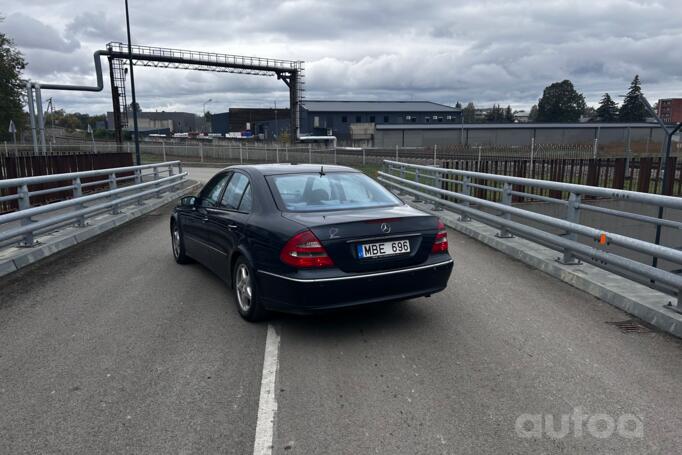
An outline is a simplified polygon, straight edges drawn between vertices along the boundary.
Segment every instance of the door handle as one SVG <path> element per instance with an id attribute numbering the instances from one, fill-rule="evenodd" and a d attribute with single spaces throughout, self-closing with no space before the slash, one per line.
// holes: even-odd
<path id="1" fill-rule="evenodd" d="M 238 228 L 238 226 L 236 225 L 231 224 L 227 226 L 229 227 L 227 228 L 234 229 Z"/>
<path id="2" fill-rule="evenodd" d="M 208 217 L 205 217 L 201 219 L 202 222 L 206 222 L 208 221 Z"/>

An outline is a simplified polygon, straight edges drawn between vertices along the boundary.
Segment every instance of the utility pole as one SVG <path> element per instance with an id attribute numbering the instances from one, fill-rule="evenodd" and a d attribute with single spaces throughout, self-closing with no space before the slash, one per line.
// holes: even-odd
<path id="1" fill-rule="evenodd" d="M 89 123 L 87 127 L 87 132 L 90 133 L 93 146 L 93 152 L 96 153 L 96 146 L 94 136 L 94 131 L 91 125 Z"/>
<path id="2" fill-rule="evenodd" d="M 16 147 L 16 128 L 14 123 L 13 120 L 10 120 L 8 132 L 12 134 L 13 138 L 13 142 Z"/>
<path id="3" fill-rule="evenodd" d="M 133 116 L 134 136 L 136 160 L 136 165 L 142 165 L 141 161 L 139 137 L 136 95 L 133 68 L 133 64 L 130 27 L 128 4 L 128 0 L 125 0 L 126 25 L 127 33 L 128 48 L 131 83 L 132 105 Z"/>
<path id="4" fill-rule="evenodd" d="M 205 106 L 213 100 L 209 98 L 208 100 L 203 103 L 203 117 L 202 121 L 204 126 L 208 131 L 209 129 L 207 124 L 206 115 L 206 111 Z"/>

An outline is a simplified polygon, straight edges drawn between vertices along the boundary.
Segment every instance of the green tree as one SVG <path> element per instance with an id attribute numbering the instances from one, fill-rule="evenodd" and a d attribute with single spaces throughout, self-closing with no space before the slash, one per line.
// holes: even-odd
<path id="1" fill-rule="evenodd" d="M 486 114 L 485 119 L 487 123 L 503 123 L 505 120 L 505 111 L 498 105 L 493 105 L 492 109 Z"/>
<path id="2" fill-rule="evenodd" d="M 530 110 L 529 115 L 528 121 L 531 122 L 535 122 L 537 121 L 538 113 L 538 109 L 537 105 L 533 105 Z"/>
<path id="3" fill-rule="evenodd" d="M 13 41 L 4 34 L 0 32 L 0 138 L 7 140 L 11 140 L 11 135 L 8 131 L 10 121 L 13 121 L 17 130 L 23 129 L 25 122 L 25 116 L 22 108 L 23 102 L 22 102 L 24 86 L 21 81 L 21 74 L 26 67 L 26 63 L 22 55 L 16 48 Z M 0 17 L 0 23 L 5 19 Z"/>
<path id="4" fill-rule="evenodd" d="M 460 102 L 458 100 L 455 105 L 455 108 L 460 109 L 462 108 L 462 106 Z"/>
<path id="5" fill-rule="evenodd" d="M 475 107 L 473 103 L 474 102 L 469 102 L 465 108 L 463 110 L 463 122 L 469 124 L 474 123 L 475 121 Z"/>
<path id="6" fill-rule="evenodd" d="M 631 83 L 629 90 L 620 109 L 620 120 L 630 122 L 644 122 L 647 116 L 647 111 L 645 106 L 639 97 L 642 94 L 639 76 L 635 74 L 635 77 Z"/>
<path id="7" fill-rule="evenodd" d="M 514 116 L 511 108 L 510 105 L 508 105 L 504 112 L 504 122 L 509 123 L 513 123 L 514 121 Z"/>
<path id="8" fill-rule="evenodd" d="M 584 96 L 580 93 L 576 91 L 571 81 L 565 80 L 560 82 L 556 82 L 548 86 L 544 89 L 543 94 L 538 103 L 538 109 L 537 122 L 577 122 L 584 111 L 586 106 Z"/>
<path id="9" fill-rule="evenodd" d="M 606 122 L 615 122 L 619 120 L 619 109 L 617 103 L 610 97 L 609 93 L 605 93 L 601 99 L 598 107 L 596 110 L 596 115 L 599 121 Z"/>

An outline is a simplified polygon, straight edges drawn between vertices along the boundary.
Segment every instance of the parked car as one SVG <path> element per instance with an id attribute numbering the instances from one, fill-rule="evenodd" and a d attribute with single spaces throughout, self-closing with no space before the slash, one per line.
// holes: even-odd
<path id="1" fill-rule="evenodd" d="M 263 318 L 269 310 L 303 313 L 377 302 L 400 300 L 430 295 L 446 288 L 453 265 L 448 249 L 447 230 L 438 218 L 409 206 L 373 179 L 349 167 L 321 165 L 274 164 L 233 166 L 218 172 L 204 187 L 198 196 L 184 197 L 172 213 L 170 224 L 173 254 L 180 265 L 195 259 L 214 272 L 234 290 L 238 311 L 246 320 L 253 321 Z"/>

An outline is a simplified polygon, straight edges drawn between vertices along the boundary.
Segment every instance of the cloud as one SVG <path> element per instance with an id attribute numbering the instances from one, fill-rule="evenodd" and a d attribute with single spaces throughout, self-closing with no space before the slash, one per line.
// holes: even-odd
<path id="1" fill-rule="evenodd" d="M 4 31 L 8 36 L 14 40 L 17 45 L 23 49 L 36 49 L 51 50 L 61 52 L 72 52 L 80 47 L 80 41 L 73 39 L 64 39 L 55 28 L 23 13 L 15 13 L 8 16 L 5 20 L 4 27 Z"/>
<path id="2" fill-rule="evenodd" d="M 659 97 L 682 96 L 682 53 L 674 51 L 682 40 L 682 23 L 674 12 L 679 8 L 679 0 L 517 0 L 405 1 L 341 2 L 334 0 L 258 0 L 247 2 L 232 0 L 149 0 L 130 4 L 132 37 L 135 43 L 207 51 L 301 60 L 306 61 L 306 96 L 310 98 L 423 99 L 446 103 L 474 101 L 478 106 L 499 103 L 525 109 L 536 102 L 547 84 L 569 78 L 591 103 L 596 103 L 604 92 L 624 93 L 635 73 L 641 76 L 644 93 L 653 101 Z M 123 7 L 105 0 L 89 0 L 87 13 L 76 0 L 31 1 L 9 16 L 4 28 L 27 55 L 30 77 L 81 82 L 92 80 L 92 52 L 110 41 L 125 41 Z M 247 105 L 287 105 L 288 95 L 283 82 L 268 78 L 144 68 L 136 68 L 138 98 L 144 109 L 172 106 L 199 113 L 204 100 L 213 98 L 212 107 Z M 65 105 L 87 111 L 94 98 L 67 92 L 57 94 Z M 91 108 L 107 106 L 106 93 Z"/>
<path id="3" fill-rule="evenodd" d="M 104 42 L 115 41 L 126 42 L 126 33 L 122 23 L 118 23 L 114 21 L 113 17 L 107 15 L 102 11 L 96 12 L 85 12 L 78 15 L 67 25 L 66 30 L 67 34 L 80 37 L 84 39 L 98 40 Z"/>

